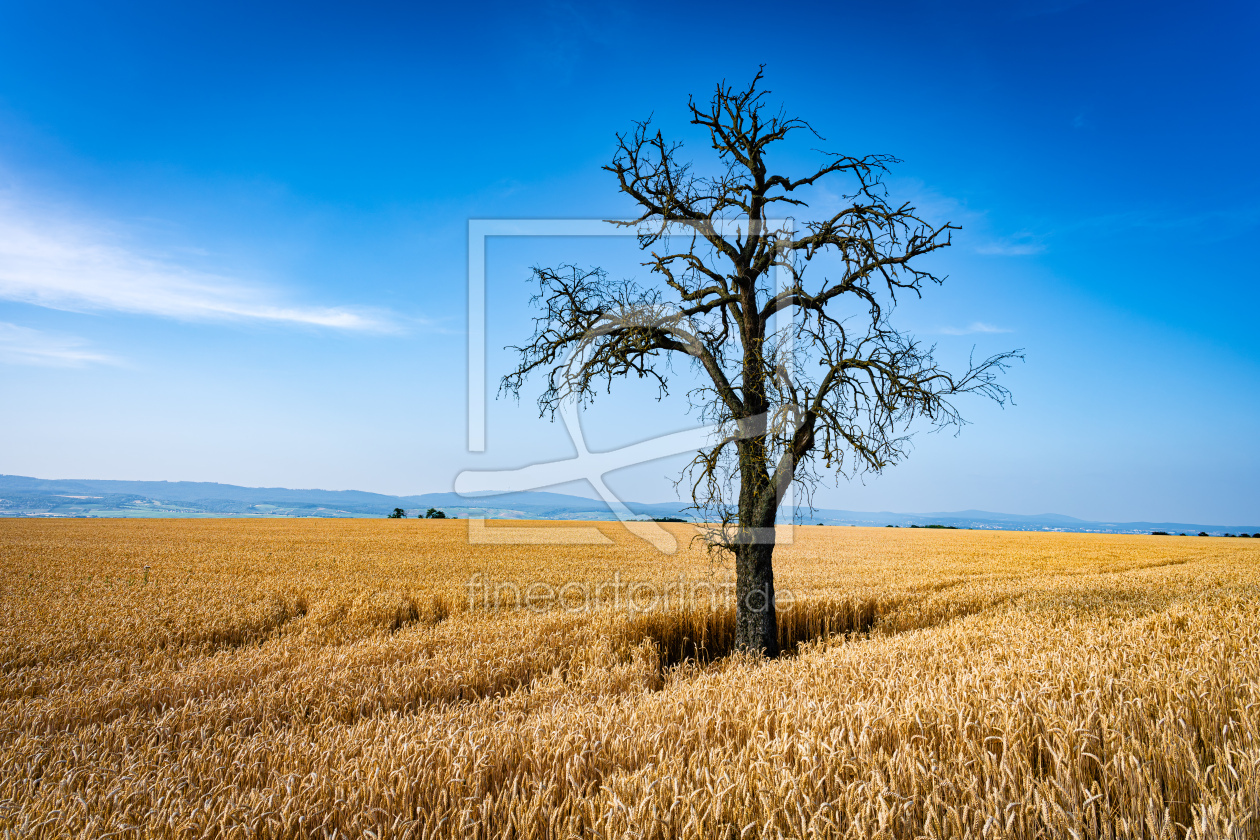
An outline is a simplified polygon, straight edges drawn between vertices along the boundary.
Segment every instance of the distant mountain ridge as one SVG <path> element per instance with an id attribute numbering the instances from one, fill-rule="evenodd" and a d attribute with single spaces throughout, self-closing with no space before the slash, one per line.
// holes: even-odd
<path id="1" fill-rule="evenodd" d="M 206 482 L 133 481 L 89 479 L 44 479 L 0 474 L 0 516 L 90 516 L 101 517 L 270 516 L 381 517 L 399 506 L 413 516 L 435 506 L 450 515 L 508 519 L 607 520 L 616 518 L 603 501 L 549 492 L 516 492 L 476 498 L 441 492 L 401 497 L 364 491 L 246 487 Z M 820 508 L 812 510 L 798 509 L 797 522 L 808 524 L 886 526 L 944 525 L 962 528 L 1130 533 L 1146 533 L 1157 530 L 1192 533 L 1205 531 L 1211 534 L 1260 532 L 1260 525 L 1230 526 L 1167 522 L 1093 522 L 1059 514 L 1020 515 L 976 510 L 928 513 L 860 512 Z M 688 517 L 684 504 L 674 503 L 626 503 L 639 517 Z"/>

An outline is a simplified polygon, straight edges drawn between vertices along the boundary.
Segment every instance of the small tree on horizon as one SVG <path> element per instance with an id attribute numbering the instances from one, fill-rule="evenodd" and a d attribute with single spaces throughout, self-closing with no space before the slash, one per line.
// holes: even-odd
<path id="1" fill-rule="evenodd" d="M 520 365 L 502 380 L 502 390 L 517 395 L 529 374 L 544 372 L 547 383 L 538 401 L 541 413 L 553 415 L 566 400 L 588 401 L 619 377 L 649 378 L 666 395 L 669 358 L 689 360 L 701 380 L 688 396 L 699 419 L 722 430 L 714 444 L 700 451 L 683 476 L 700 519 L 718 524 L 705 533 L 711 549 L 734 555 L 736 576 L 736 646 L 775 657 L 778 640 L 772 560 L 777 511 L 790 484 L 801 483 L 809 493 L 823 470 L 849 475 L 882 471 L 908 454 L 908 425 L 921 417 L 938 426 L 961 426 L 964 422 L 949 398 L 976 392 L 1003 403 L 1010 395 L 996 378 L 1019 351 L 994 355 L 955 375 L 938 366 L 932 351 L 889 321 L 900 294 L 920 295 L 925 285 L 944 280 L 921 266 L 918 259 L 949 245 L 954 225 L 928 223 L 910 203 L 891 203 L 882 179 L 896 158 L 826 153 L 817 168 L 799 178 L 770 172 L 767 152 L 793 132 L 814 132 L 805 121 L 765 111 L 760 70 L 745 91 L 719 84 L 707 107 L 689 101 L 691 123 L 705 129 L 718 160 L 716 175 L 700 175 L 678 157 L 681 144 L 669 142 L 645 120 L 621 136 L 608 170 L 639 209 L 637 219 L 611 223 L 636 228 L 647 266 L 662 282 L 654 286 L 611 280 L 601 268 L 534 267 L 539 313 L 530 342 L 519 348 Z M 804 208 L 807 188 L 842 180 L 839 211 L 800 226 L 780 220 L 791 208 Z M 805 277 L 811 262 L 825 256 L 827 265 Z M 787 280 L 775 288 L 775 272 Z"/>
<path id="2" fill-rule="evenodd" d="M 429 519 L 447 519 L 446 514 L 442 511 L 432 507 L 427 510 L 424 516 Z"/>
<path id="3" fill-rule="evenodd" d="M 396 519 L 405 518 L 406 515 L 404 509 L 396 507 L 391 514 L 389 514 L 387 518 L 392 518 Z"/>

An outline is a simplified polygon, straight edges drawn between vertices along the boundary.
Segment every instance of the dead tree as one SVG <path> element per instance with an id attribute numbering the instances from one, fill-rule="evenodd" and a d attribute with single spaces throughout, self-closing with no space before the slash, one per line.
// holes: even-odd
<path id="1" fill-rule="evenodd" d="M 816 171 L 799 178 L 769 173 L 766 151 L 794 131 L 814 132 L 805 121 L 766 112 L 760 71 L 745 91 L 719 84 L 707 107 L 690 100 L 691 123 L 707 129 L 718 164 L 714 174 L 699 175 L 677 157 L 682 144 L 668 142 L 645 121 L 621 136 L 608 170 L 639 209 L 638 218 L 611 223 L 634 227 L 658 285 L 610 280 L 603 270 L 570 265 L 532 270 L 537 285 L 535 333 L 520 352 L 520 365 L 502 380 L 502 389 L 517 396 L 526 378 L 537 371 L 547 376 L 539 410 L 553 414 L 565 399 L 585 401 L 620 377 L 648 377 L 666 394 L 670 355 L 694 363 L 700 383 L 688 393 L 693 412 L 717 430 L 713 444 L 699 452 L 680 480 L 688 486 L 696 509 L 713 526 L 706 534 L 712 548 L 734 555 L 738 648 L 774 657 L 779 651 L 772 563 L 777 512 L 793 481 L 809 493 L 824 473 L 880 472 L 908 454 L 908 425 L 920 418 L 941 427 L 964 423 L 950 398 L 976 392 L 1003 403 L 1010 397 L 996 377 L 1020 351 L 1000 353 L 953 375 L 936 364 L 932 350 L 889 323 L 898 298 L 944 280 L 922 267 L 918 258 L 949 245 L 954 224 L 929 224 L 909 203 L 891 204 L 882 178 L 896 159 L 882 154 L 859 157 L 825 153 Z M 788 218 L 814 184 L 843 182 L 841 209 L 825 218 L 798 224 Z"/>

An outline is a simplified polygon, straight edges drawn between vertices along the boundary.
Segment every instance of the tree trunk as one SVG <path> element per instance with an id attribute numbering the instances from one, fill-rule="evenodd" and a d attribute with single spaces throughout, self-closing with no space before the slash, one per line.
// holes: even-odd
<path id="1" fill-rule="evenodd" d="M 757 652 L 767 657 L 778 657 L 779 651 L 772 560 L 774 545 L 772 539 L 768 542 L 758 542 L 736 546 L 736 649 Z"/>
<path id="2" fill-rule="evenodd" d="M 772 658 L 779 654 L 772 561 L 776 504 L 766 504 L 770 481 L 765 443 L 765 413 L 764 386 L 758 361 L 746 353 L 745 366 L 745 400 L 756 413 L 740 421 L 741 430 L 747 437 L 737 443 L 740 466 L 740 493 L 738 507 L 738 522 L 734 548 L 736 567 L 736 649 L 756 653 Z"/>

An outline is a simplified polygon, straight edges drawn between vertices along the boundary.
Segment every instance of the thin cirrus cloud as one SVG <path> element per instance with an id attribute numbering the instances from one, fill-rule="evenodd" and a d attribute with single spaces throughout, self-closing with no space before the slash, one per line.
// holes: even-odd
<path id="1" fill-rule="evenodd" d="M 364 308 L 303 306 L 281 300 L 273 293 L 218 274 L 192 269 L 167 259 L 146 255 L 116 243 L 102 228 L 75 221 L 37 217 L 10 202 L 0 202 L 0 299 L 71 311 L 114 311 L 192 321 L 228 320 L 319 327 L 362 332 L 396 332 L 397 326 L 388 314 Z"/>
<path id="2" fill-rule="evenodd" d="M 1006 257 L 1039 255 L 1046 251 L 1047 234 L 1025 230 L 1002 236 L 997 232 L 993 221 L 986 212 L 973 209 L 964 202 L 929 187 L 915 179 L 899 179 L 891 185 L 899 193 L 905 196 L 922 216 L 933 224 L 949 221 L 962 229 L 954 242 L 981 255 Z"/>
<path id="3" fill-rule="evenodd" d="M 942 334 L 959 336 L 963 335 L 982 334 L 1011 333 L 1011 329 L 1000 327 L 982 322 L 976 321 L 963 328 L 953 327 L 943 327 L 938 331 Z"/>
<path id="4" fill-rule="evenodd" d="M 984 255 L 997 256 L 1025 256 L 1043 253 L 1046 249 L 1044 244 L 1031 234 L 1025 233 L 1012 236 L 984 241 L 975 247 L 976 253 Z"/>
<path id="5" fill-rule="evenodd" d="M 0 364 L 51 367 L 82 367 L 98 364 L 119 364 L 117 359 L 95 351 L 81 338 L 54 334 L 5 322 L 0 322 Z"/>

